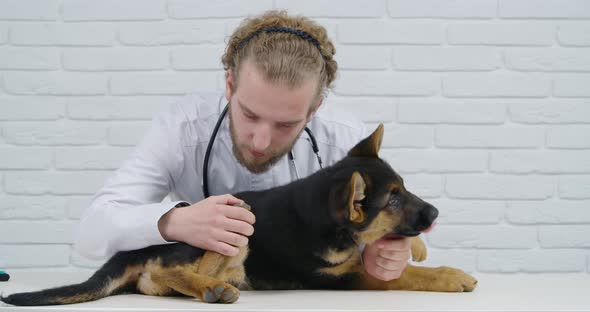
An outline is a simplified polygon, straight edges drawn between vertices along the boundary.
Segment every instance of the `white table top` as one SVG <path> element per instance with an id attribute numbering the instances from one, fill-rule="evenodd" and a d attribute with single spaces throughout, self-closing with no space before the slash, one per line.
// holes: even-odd
<path id="1" fill-rule="evenodd" d="M 231 304 L 206 304 L 190 298 L 158 297 L 135 295 L 124 295 L 109 297 L 93 302 L 62 306 L 36 307 L 22 307 L 0 306 L 0 312 L 9 311 L 173 311 L 339 311 L 590 311 L 590 274 L 544 274 L 522 275 L 518 274 L 500 275 L 474 274 L 479 281 L 478 288 L 472 293 L 441 293 L 394 291 L 243 291 L 237 303 Z M 31 291 L 46 287 L 61 285 L 83 281 L 91 274 L 87 272 L 11 272 L 10 282 L 0 282 L 0 293 L 5 295 L 19 291 Z"/>

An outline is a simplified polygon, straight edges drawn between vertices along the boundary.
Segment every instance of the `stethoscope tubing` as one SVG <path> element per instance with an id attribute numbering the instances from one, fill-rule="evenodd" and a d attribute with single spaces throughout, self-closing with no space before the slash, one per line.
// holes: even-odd
<path id="1" fill-rule="evenodd" d="M 202 186 L 202 190 L 204 198 L 210 197 L 209 189 L 208 178 L 208 166 L 212 148 L 216 138 L 217 134 L 222 123 L 226 115 L 229 108 L 229 102 L 223 110 L 220 115 L 216 123 L 207 146 L 204 158 L 202 176 L 203 174 Z M 319 149 L 315 137 L 312 132 L 307 126 L 304 129 L 310 139 L 311 146 L 313 151 L 317 158 L 320 168 L 323 168 L 322 160 L 319 153 Z M 289 159 L 294 165 L 296 178 L 299 179 L 299 174 L 296 167 L 292 151 L 289 151 Z"/>

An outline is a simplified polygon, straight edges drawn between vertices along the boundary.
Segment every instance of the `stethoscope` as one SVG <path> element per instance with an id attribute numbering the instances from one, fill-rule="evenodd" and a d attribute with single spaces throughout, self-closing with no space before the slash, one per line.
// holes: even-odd
<path id="1" fill-rule="evenodd" d="M 226 105 L 217 121 L 213 131 L 210 138 L 205 154 L 203 166 L 203 171 L 202 190 L 205 199 L 210 196 L 208 184 L 208 165 L 212 147 L 216 138 L 219 129 L 226 115 L 229 108 L 229 103 Z M 305 127 L 305 131 L 310 139 L 310 142 L 313 152 L 316 156 L 320 169 L 324 168 L 323 167 L 322 160 L 319 154 L 319 149 L 315 138 L 311 130 L 307 127 Z M 292 151 L 289 151 L 288 156 L 289 161 L 295 173 L 295 178 L 299 180 L 299 175 Z"/>

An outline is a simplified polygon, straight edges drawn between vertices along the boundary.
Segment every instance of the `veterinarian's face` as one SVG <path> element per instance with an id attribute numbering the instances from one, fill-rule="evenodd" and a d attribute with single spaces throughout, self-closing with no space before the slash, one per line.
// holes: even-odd
<path id="1" fill-rule="evenodd" d="M 267 170 L 290 150 L 319 105 L 319 101 L 316 96 L 317 80 L 313 79 L 306 80 L 298 87 L 290 88 L 284 83 L 266 81 L 253 63 L 245 61 L 240 69 L 237 86 L 235 86 L 231 73 L 226 75 L 226 97 L 230 104 L 230 131 L 233 144 L 233 152 L 238 161 L 250 171 L 254 173 L 260 173 Z"/>

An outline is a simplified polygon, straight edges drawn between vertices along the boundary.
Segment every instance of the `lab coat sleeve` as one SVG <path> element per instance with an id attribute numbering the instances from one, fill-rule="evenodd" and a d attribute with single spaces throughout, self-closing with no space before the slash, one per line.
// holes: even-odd
<path id="1" fill-rule="evenodd" d="M 181 140 L 184 136 L 181 125 L 183 121 L 172 112 L 167 112 L 155 118 L 150 129 L 129 159 L 123 164 L 97 193 L 89 206 L 85 211 L 79 224 L 73 248 L 83 256 L 94 259 L 108 258 L 118 251 L 139 249 L 152 245 L 168 243 L 162 237 L 158 229 L 158 221 L 160 217 L 181 202 L 161 202 L 169 194 L 173 187 L 174 176 L 182 172 L 183 157 Z"/>

